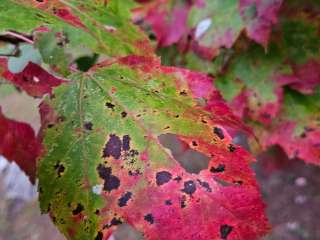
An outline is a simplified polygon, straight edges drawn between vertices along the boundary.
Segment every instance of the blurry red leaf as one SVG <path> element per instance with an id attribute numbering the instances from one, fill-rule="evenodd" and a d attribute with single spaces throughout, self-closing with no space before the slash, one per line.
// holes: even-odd
<path id="1" fill-rule="evenodd" d="M 10 161 L 15 161 L 18 166 L 29 176 L 30 180 L 34 183 L 36 174 L 36 160 L 40 153 L 41 148 L 41 144 L 36 137 L 34 131 L 28 124 L 9 119 L 5 117 L 2 113 L 0 107 L 0 154 L 7 158 Z"/>
<path id="2" fill-rule="evenodd" d="M 45 94 L 51 94 L 52 88 L 60 85 L 64 80 L 58 78 L 49 73 L 38 65 L 32 62 L 29 62 L 22 72 L 16 74 L 9 71 L 5 65 L 2 75 L 5 79 L 27 92 L 30 96 L 39 97 L 43 96 Z M 4 60 L 1 65 L 4 66 Z"/>

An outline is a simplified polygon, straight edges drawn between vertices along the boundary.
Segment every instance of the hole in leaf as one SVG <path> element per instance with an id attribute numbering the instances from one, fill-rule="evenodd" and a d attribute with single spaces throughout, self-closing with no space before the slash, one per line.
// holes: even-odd
<path id="1" fill-rule="evenodd" d="M 85 72 L 87 71 L 96 63 L 99 56 L 96 54 L 91 55 L 93 56 L 84 56 L 80 57 L 77 59 L 75 61 L 76 64 L 78 69 L 83 72 Z"/>
<path id="2" fill-rule="evenodd" d="M 194 173 L 198 174 L 201 170 L 207 169 L 209 164 L 210 158 L 203 154 L 192 149 L 188 148 L 187 144 L 182 141 L 178 139 L 177 135 L 169 133 L 167 134 L 163 134 L 158 137 L 160 142 L 162 146 L 170 150 L 173 156 L 186 171 L 190 173 Z"/>
<path id="3" fill-rule="evenodd" d="M 144 239 L 142 234 L 138 231 L 128 224 L 126 223 L 122 223 L 124 224 L 119 225 L 115 231 L 113 232 L 113 236 L 115 240 L 128 240 L 126 239 L 135 240 L 142 240 Z"/>

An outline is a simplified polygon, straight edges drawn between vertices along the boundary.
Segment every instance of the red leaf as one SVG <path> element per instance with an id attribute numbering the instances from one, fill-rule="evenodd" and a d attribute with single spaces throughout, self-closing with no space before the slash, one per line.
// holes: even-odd
<path id="1" fill-rule="evenodd" d="M 318 62 L 314 60 L 311 60 L 306 63 L 302 65 L 292 65 L 293 73 L 294 74 L 288 75 L 282 75 L 277 78 L 278 83 L 282 85 L 288 85 L 292 88 L 305 94 L 310 94 L 314 93 L 314 89 L 320 84 L 320 62 Z"/>
<path id="2" fill-rule="evenodd" d="M 306 129 L 304 135 L 300 136 L 294 136 L 294 131 L 296 127 L 296 123 L 287 121 L 289 122 L 282 123 L 278 126 L 274 132 L 266 138 L 264 143 L 265 147 L 277 144 L 281 146 L 285 151 L 290 158 L 299 158 L 304 159 L 307 163 L 319 164 L 320 154 L 320 129 Z"/>
<path id="3" fill-rule="evenodd" d="M 271 32 L 272 26 L 277 23 L 278 13 L 283 0 L 271 0 L 267 1 L 259 0 L 240 0 L 240 12 L 243 18 L 247 23 L 246 30 L 248 37 L 252 39 L 266 48 L 268 44 L 269 38 Z M 249 19 L 246 17 L 244 12 L 254 6 L 256 12 L 252 19 Z"/>
<path id="4" fill-rule="evenodd" d="M 41 144 L 36 137 L 34 131 L 28 124 L 9 119 L 5 117 L 2 113 L 0 107 L 0 154 L 7 158 L 10 161 L 15 161 L 20 168 L 28 175 L 32 183 L 34 183 L 36 174 L 36 160 L 40 153 L 41 148 Z"/>
<path id="5" fill-rule="evenodd" d="M 158 44 L 161 48 L 162 47 L 168 46 L 178 42 L 184 35 L 188 32 L 187 21 L 188 14 L 191 8 L 191 4 L 186 3 L 184 4 L 176 4 L 172 10 L 169 10 L 168 7 L 163 2 L 159 1 L 150 8 L 145 17 L 145 21 L 150 24 L 157 38 Z"/>
<path id="6" fill-rule="evenodd" d="M 36 64 L 32 62 L 29 62 L 22 72 L 15 74 L 9 71 L 5 65 L 4 72 L 2 72 L 2 76 L 10 82 L 27 92 L 30 96 L 39 97 L 43 96 L 45 94 L 52 94 L 52 88 L 60 85 L 64 80 L 58 78 L 52 75 Z M 2 68 L 5 64 L 6 60 L 2 60 L 1 64 Z"/>

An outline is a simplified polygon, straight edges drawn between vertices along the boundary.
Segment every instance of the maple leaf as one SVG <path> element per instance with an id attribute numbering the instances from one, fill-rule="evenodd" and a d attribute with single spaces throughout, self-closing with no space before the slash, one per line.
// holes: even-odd
<path id="1" fill-rule="evenodd" d="M 320 133 L 319 122 L 320 106 L 319 104 L 320 94 L 319 86 L 315 93 L 309 96 L 291 90 L 287 90 L 284 97 L 284 100 L 281 114 L 276 121 L 275 120 L 269 129 L 268 127 L 268 134 L 257 127 L 257 131 L 265 149 L 273 145 L 277 144 L 282 147 L 290 158 L 299 158 L 304 160 L 309 163 L 320 164 Z M 294 111 L 292 111 L 292 106 L 295 106 Z"/>
<path id="2" fill-rule="evenodd" d="M 147 239 L 256 239 L 266 233 L 268 226 L 254 174 L 249 165 L 253 160 L 249 153 L 232 143 L 232 139 L 223 126 L 244 128 L 229 111 L 205 74 L 196 73 L 183 69 L 161 66 L 159 62 L 153 58 L 137 56 L 131 56 L 105 62 L 85 74 L 72 74 L 70 84 L 63 84 L 54 90 L 54 98 L 47 98 L 43 106 L 43 123 L 47 124 L 49 119 L 60 119 L 43 128 L 45 154 L 39 163 L 39 187 L 41 208 L 43 212 L 48 212 L 60 230 L 70 239 L 107 239 L 120 223 L 126 222 L 142 232 Z M 197 174 L 186 170 L 169 149 L 165 147 L 160 138 L 169 134 L 176 136 L 177 140 L 186 147 L 204 156 L 207 161 L 205 168 L 199 170 Z"/>
<path id="3" fill-rule="evenodd" d="M 96 53 L 111 56 L 125 56 L 129 54 L 144 55 L 152 56 L 154 53 L 153 48 L 144 34 L 139 29 L 129 22 L 119 8 L 109 7 L 102 2 L 97 5 L 96 1 L 44 1 L 40 3 L 36 1 L 28 0 L 3 0 L 0 9 L 1 14 L 0 31 L 5 31 L 9 29 L 13 29 L 18 32 L 22 32 L 29 33 L 36 29 L 45 27 L 54 32 L 58 32 L 67 38 L 72 47 L 80 46 L 91 49 Z M 97 6 L 99 6 L 101 12 L 97 11 Z M 104 11 L 109 14 L 99 14 Z M 128 12 L 125 8 L 123 11 Z M 11 16 L 15 16 L 14 20 Z M 115 2 L 114 0 L 109 3 Z"/>
<path id="4" fill-rule="evenodd" d="M 245 30 L 249 38 L 264 46 L 266 48 L 269 40 L 269 36 L 273 25 L 277 23 L 277 14 L 283 0 L 270 0 L 266 1 L 254 0 L 237 0 L 217 1 L 219 0 L 209 1 L 203 0 L 203 4 L 200 8 L 194 7 L 190 14 L 189 21 L 189 25 L 195 28 L 194 35 L 194 42 L 192 48 L 202 56 L 206 58 L 211 59 L 219 54 L 221 47 L 231 48 L 243 30 Z"/>
<path id="5" fill-rule="evenodd" d="M 3 114 L 0 107 L 0 136 L 1 134 L 0 143 L 0 154 L 2 155 L 10 161 L 14 161 L 29 177 L 32 183 L 36 182 L 35 181 L 36 173 L 36 163 L 37 159 L 40 154 L 41 150 L 41 144 L 35 135 L 34 131 L 31 126 L 25 123 L 20 122 L 6 118 Z"/>
<path id="6" fill-rule="evenodd" d="M 139 16 L 143 18 L 151 27 L 156 36 L 159 47 L 163 47 L 178 43 L 182 49 L 186 47 L 186 39 L 192 37 L 191 49 L 203 57 L 211 59 L 219 54 L 221 48 L 231 48 L 243 30 L 245 30 L 249 38 L 266 47 L 267 47 L 272 27 L 277 23 L 277 15 L 283 0 L 270 0 L 266 1 L 256 0 L 228 0 L 224 1 L 214 0 L 176 1 L 164 1 L 160 0 L 144 4 L 144 6 L 137 11 Z"/>
<path id="7" fill-rule="evenodd" d="M 64 80 L 58 78 L 49 73 L 43 69 L 38 65 L 30 61 L 23 70 L 19 73 L 14 73 L 10 72 L 7 68 L 7 59 L 0 59 L 1 71 L 1 76 L 16 86 L 22 89 L 31 96 L 36 97 L 40 97 L 46 94 L 51 94 L 52 88 L 60 85 Z"/>
<path id="8" fill-rule="evenodd" d="M 292 2 L 294 3 L 285 5 L 280 15 L 280 24 L 275 30 L 267 53 L 263 53 L 263 49 L 253 45 L 232 57 L 227 71 L 217 78 L 215 84 L 221 91 L 224 97 L 230 101 L 230 106 L 234 109 L 238 116 L 250 121 L 263 146 L 264 150 L 276 143 L 283 148 L 290 158 L 299 158 L 311 163 L 319 164 L 320 160 L 318 142 L 319 128 L 316 122 L 318 90 L 320 84 L 319 59 L 320 53 L 319 49 L 320 43 L 318 36 L 320 27 L 315 13 L 319 12 L 319 5 L 311 1 L 303 3 Z M 263 123 L 263 128 L 258 122 Z"/>
<path id="9" fill-rule="evenodd" d="M 187 2 L 179 1 L 172 1 L 169 0 L 165 1 L 154 1 L 150 3 L 145 3 L 139 8 L 134 9 L 135 18 L 141 18 L 150 25 L 153 31 L 156 36 L 159 47 L 165 47 L 171 45 L 180 41 L 190 30 L 187 25 L 187 21 L 188 15 L 193 5 L 192 1 Z"/>

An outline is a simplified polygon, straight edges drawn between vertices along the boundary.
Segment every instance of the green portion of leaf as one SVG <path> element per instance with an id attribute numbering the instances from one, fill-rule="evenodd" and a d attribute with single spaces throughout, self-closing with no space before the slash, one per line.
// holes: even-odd
<path id="1" fill-rule="evenodd" d="M 0 31 L 4 31 L 10 29 L 21 32 L 30 32 L 40 26 L 45 26 L 50 28 L 55 32 L 60 32 L 68 36 L 71 43 L 76 46 L 81 45 L 91 48 L 94 52 L 104 54 L 111 56 L 123 56 L 132 54 L 141 55 L 153 55 L 153 50 L 150 46 L 149 41 L 139 29 L 128 22 L 128 15 L 124 20 L 123 18 L 127 10 L 121 13 L 119 9 L 113 9 L 107 14 L 103 9 L 97 10 L 91 2 L 83 5 L 80 10 L 77 6 L 77 1 L 61 1 L 66 5 L 63 9 L 67 11 L 71 10 L 72 17 L 68 16 L 63 17 L 70 22 L 69 23 L 58 17 L 54 16 L 55 13 L 49 9 L 45 12 L 32 6 L 33 2 L 29 0 L 28 5 L 17 3 L 13 0 L 3 0 L 0 9 Z M 75 20 L 78 16 L 80 20 Z M 83 24 L 82 28 L 78 25 Z M 15 16 L 14 20 L 11 16 Z"/>
<path id="2" fill-rule="evenodd" d="M 39 50 L 43 60 L 46 63 L 53 66 L 54 68 L 59 67 L 59 71 L 64 75 L 68 75 L 68 58 L 63 48 L 64 42 L 63 35 L 60 37 L 62 38 L 59 43 L 57 37 L 58 32 L 45 32 L 47 33 L 43 33 L 40 39 L 37 43 L 37 47 Z"/>
<path id="3" fill-rule="evenodd" d="M 283 110 L 282 114 L 279 118 L 283 121 L 293 121 L 296 123 L 295 136 L 298 136 L 304 132 L 306 127 L 309 128 L 315 128 L 315 129 L 319 128 L 320 120 L 319 118 L 320 114 L 320 86 L 313 95 L 305 95 L 295 91 L 288 89 L 286 89 L 284 97 Z M 294 110 L 293 108 L 294 105 Z"/>
<path id="4" fill-rule="evenodd" d="M 233 41 L 237 38 L 244 26 L 244 23 L 239 13 L 239 0 L 227 0 L 223 1 L 215 0 L 210 1 L 206 1 L 206 6 L 203 8 L 198 8 L 194 7 L 191 11 L 189 19 L 189 25 L 193 27 L 198 25 L 202 20 L 210 19 L 210 24 L 208 28 L 199 38 L 198 42 L 202 45 L 206 47 L 220 47 L 218 46 L 212 46 L 213 42 L 217 44 L 228 45 L 232 45 Z"/>

